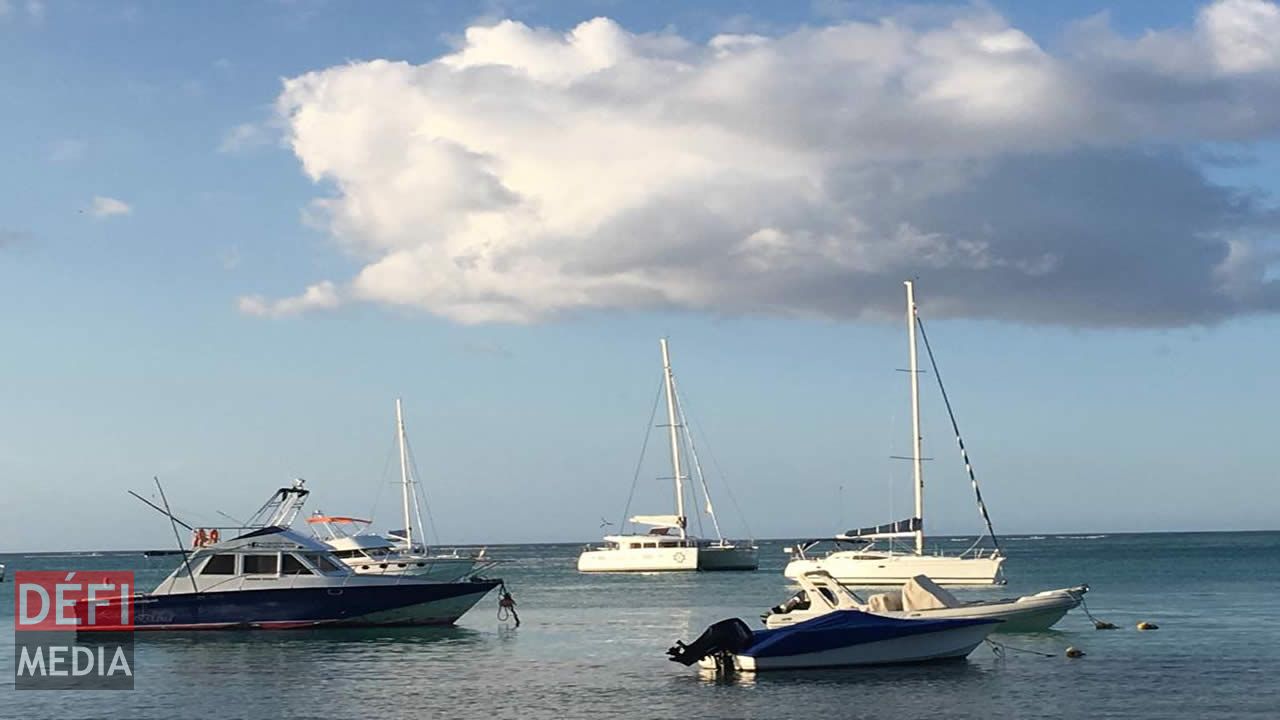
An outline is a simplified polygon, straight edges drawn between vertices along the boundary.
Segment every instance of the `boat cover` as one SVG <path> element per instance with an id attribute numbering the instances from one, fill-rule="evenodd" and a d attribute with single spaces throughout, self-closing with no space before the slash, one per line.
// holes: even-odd
<path id="1" fill-rule="evenodd" d="M 913 534 L 923 529 L 923 520 L 917 516 L 882 525 L 851 529 L 839 536 L 844 539 L 863 538 L 893 537 Z"/>
<path id="2" fill-rule="evenodd" d="M 898 593 L 878 593 L 868 597 L 867 606 L 870 611 L 874 613 L 878 613 L 899 611 L 903 610 L 902 596 Z"/>
<path id="3" fill-rule="evenodd" d="M 963 604 L 949 592 L 938 585 L 925 575 L 917 575 L 907 582 L 901 590 L 902 610 L 907 611 L 918 611 L 959 607 Z"/>
<path id="4" fill-rule="evenodd" d="M 942 619 L 932 620 L 891 618 L 853 610 L 838 610 L 788 627 L 755 631 L 752 644 L 740 654 L 758 658 L 799 655 L 865 644 L 919 634 L 951 630 L 973 625 L 994 623 L 998 621 L 984 618 Z"/>

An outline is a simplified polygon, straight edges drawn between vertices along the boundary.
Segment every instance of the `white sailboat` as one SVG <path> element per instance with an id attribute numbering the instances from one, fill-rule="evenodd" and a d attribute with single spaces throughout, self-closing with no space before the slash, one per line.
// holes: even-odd
<path id="1" fill-rule="evenodd" d="M 1003 583 L 1002 567 L 1005 559 L 997 547 L 990 551 L 979 550 L 976 545 L 960 555 L 925 554 L 923 482 L 917 346 L 918 318 L 913 282 L 906 281 L 910 387 L 912 418 L 912 450 L 914 497 L 914 514 L 911 518 L 887 524 L 850 530 L 834 539 L 838 549 L 822 557 L 810 557 L 805 553 L 819 541 L 800 544 L 792 548 L 793 558 L 783 571 L 788 578 L 798 579 L 814 571 L 825 571 L 842 583 L 853 585 L 902 585 L 918 575 L 925 575 L 941 585 L 985 585 Z M 994 534 L 962 441 L 960 448 L 990 536 L 994 539 Z M 892 546 L 881 548 L 876 546 L 876 542 L 901 538 L 914 538 L 914 550 L 906 553 Z M 858 544 L 856 548 L 842 549 L 850 544 Z"/>
<path id="2" fill-rule="evenodd" d="M 640 572 L 740 570 L 758 569 L 758 547 L 752 542 L 725 539 L 721 533 L 684 413 L 679 401 L 666 338 L 659 341 L 662 353 L 671 460 L 675 490 L 675 513 L 667 515 L 638 515 L 628 518 L 629 522 L 651 528 L 647 532 L 604 536 L 604 546 L 584 549 L 577 562 L 579 572 Z M 690 480 L 683 467 L 682 449 L 687 444 L 706 504 L 705 509 L 712 520 L 717 540 L 702 539 L 689 534 L 685 509 L 686 481 Z"/>
<path id="3" fill-rule="evenodd" d="M 465 553 L 455 550 L 446 553 L 432 550 L 425 543 L 423 522 L 413 475 L 410 471 L 408 449 L 401 400 L 396 399 L 397 436 L 401 474 L 402 508 L 403 529 L 392 531 L 385 537 L 367 531 L 371 521 L 352 517 L 314 513 L 307 521 L 324 544 L 359 575 L 402 575 L 440 582 L 452 582 L 472 578 L 478 573 L 495 565 L 496 561 L 486 557 L 484 548 L 477 552 Z"/>

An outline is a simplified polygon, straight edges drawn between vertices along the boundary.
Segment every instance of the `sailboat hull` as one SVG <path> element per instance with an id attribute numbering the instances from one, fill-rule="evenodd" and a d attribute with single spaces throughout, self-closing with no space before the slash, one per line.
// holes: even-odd
<path id="1" fill-rule="evenodd" d="M 786 577 L 795 579 L 809 572 L 824 571 L 836 578 L 842 584 L 855 586 L 902 585 L 917 575 L 926 575 L 939 585 L 991 585 L 1004 583 L 1002 568 L 1004 557 L 998 555 L 981 557 L 932 556 L 924 555 L 880 553 L 861 551 L 838 551 L 821 558 L 801 558 L 790 561 L 784 571 Z"/>

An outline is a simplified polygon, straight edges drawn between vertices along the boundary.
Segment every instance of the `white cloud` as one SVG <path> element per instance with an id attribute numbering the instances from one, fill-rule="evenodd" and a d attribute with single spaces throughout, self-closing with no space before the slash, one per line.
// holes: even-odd
<path id="1" fill-rule="evenodd" d="M 225 134 L 217 150 L 222 153 L 235 153 L 266 145 L 270 139 L 268 132 L 262 127 L 255 123 L 243 123 L 234 127 Z"/>
<path id="2" fill-rule="evenodd" d="M 670 33 L 637 35 L 601 17 L 561 33 L 509 21 L 468 29 L 457 51 L 421 65 L 380 60 L 341 65 L 287 80 L 277 105 L 291 146 L 309 177 L 333 189 L 311 212 L 364 267 L 342 289 L 343 297 L 413 307 L 462 322 L 532 322 L 583 309 L 678 307 L 716 312 L 757 312 L 847 317 L 896 311 L 900 279 L 922 274 L 934 305 L 950 313 L 1069 324 L 1179 324 L 1280 307 L 1280 286 L 1262 279 L 1240 293 L 1240 278 L 1266 278 L 1258 269 L 1272 254 L 1245 251 L 1276 218 L 1258 200 L 1210 183 L 1185 151 L 1205 142 L 1251 143 L 1280 136 L 1280 77 L 1268 70 L 1280 50 L 1275 5 L 1261 0 L 1222 0 L 1203 9 L 1188 28 L 1122 38 L 1096 17 L 1071 30 L 1067 50 L 1055 54 L 982 7 L 806 28 L 773 37 L 721 35 L 700 46 Z M 245 312 L 277 314 L 337 305 L 338 291 L 326 281 L 329 293 L 278 301 L 250 298 Z"/>
<path id="3" fill-rule="evenodd" d="M 240 297 L 238 301 L 238 307 L 241 312 L 249 315 L 267 317 L 282 317 L 300 314 L 311 310 L 330 309 L 342 304 L 336 288 L 332 282 L 324 281 L 310 286 L 299 296 L 272 301 L 257 295 Z"/>
<path id="4" fill-rule="evenodd" d="M 92 201 L 89 213 L 96 217 L 102 218 L 132 214 L 133 210 L 131 206 L 124 202 L 115 198 L 100 196 L 95 196 Z"/>

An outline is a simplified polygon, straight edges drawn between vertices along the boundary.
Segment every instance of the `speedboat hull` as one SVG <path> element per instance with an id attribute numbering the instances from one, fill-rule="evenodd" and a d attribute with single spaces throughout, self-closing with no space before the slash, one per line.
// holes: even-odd
<path id="1" fill-rule="evenodd" d="M 92 630 L 178 631 L 232 629 L 278 629 L 335 626 L 449 625 L 453 623 L 501 582 L 496 580 L 452 583 L 394 582 L 332 586 L 164 594 L 146 594 L 133 596 L 133 626 L 128 628 L 93 625 Z M 86 627 L 87 607 L 83 601 L 76 604 L 76 612 Z"/>
<path id="2" fill-rule="evenodd" d="M 989 619 L 1001 621 L 994 631 L 1000 633 L 1026 633 L 1047 631 L 1080 603 L 1088 587 L 1078 587 L 1046 591 L 1032 595 L 1002 600 L 970 602 L 956 607 L 909 611 L 872 611 L 876 614 L 888 617 L 907 619 Z M 805 610 L 795 610 L 785 613 L 770 613 L 765 620 L 766 628 L 778 628 L 792 626 L 831 612 L 828 608 L 813 608 Z"/>
<path id="3" fill-rule="evenodd" d="M 733 656 L 734 669 L 743 672 L 847 667 L 919 663 L 961 659 L 968 656 L 992 631 L 992 623 L 980 623 L 951 629 L 832 648 L 813 652 L 773 656 L 742 653 Z M 698 663 L 703 669 L 712 669 L 716 667 L 714 658 L 705 658 Z"/>
<path id="4" fill-rule="evenodd" d="M 678 643 L 667 652 L 672 660 L 688 665 L 696 663 L 703 668 L 752 672 L 779 670 L 915 663 L 964 658 L 992 632 L 998 621 L 989 619 L 911 620 L 884 617 L 856 610 L 838 610 L 790 627 L 750 631 L 736 619 L 717 623 L 691 644 Z"/>
<path id="5" fill-rule="evenodd" d="M 990 585 L 1003 583 L 1003 556 L 967 557 L 880 553 L 859 551 L 839 551 L 820 558 L 798 558 L 789 562 L 784 571 L 786 577 L 796 579 L 810 572 L 824 571 L 837 579 L 840 583 L 853 586 L 902 585 L 915 576 L 926 575 L 940 585 Z"/>

